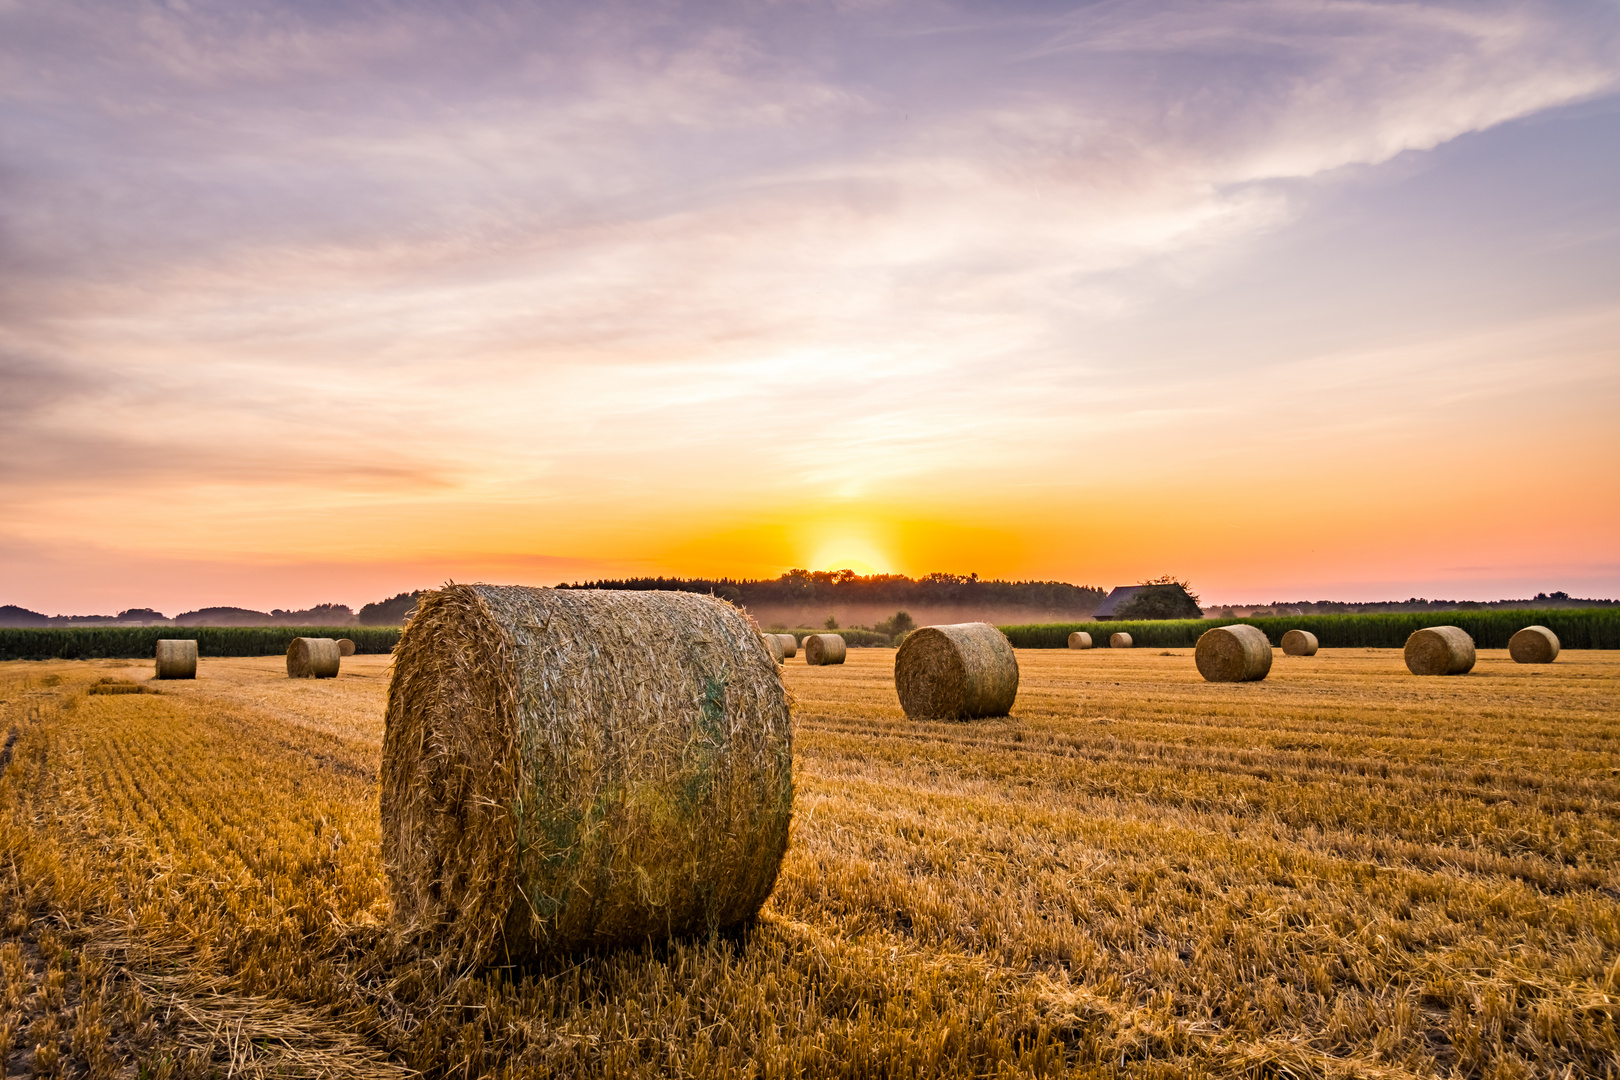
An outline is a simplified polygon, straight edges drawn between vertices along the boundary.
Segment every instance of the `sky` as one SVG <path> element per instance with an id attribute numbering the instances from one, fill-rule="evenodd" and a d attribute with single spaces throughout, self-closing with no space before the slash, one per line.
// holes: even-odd
<path id="1" fill-rule="evenodd" d="M 52 614 L 363 602 L 452 579 L 534 584 L 640 574 L 773 577 L 791 567 L 1124 584 L 1167 573 L 1189 578 L 1207 603 L 1620 594 L 1620 4 L 1281 0 L 1166 2 L 413 3 L 0 0 L 0 600 Z"/>

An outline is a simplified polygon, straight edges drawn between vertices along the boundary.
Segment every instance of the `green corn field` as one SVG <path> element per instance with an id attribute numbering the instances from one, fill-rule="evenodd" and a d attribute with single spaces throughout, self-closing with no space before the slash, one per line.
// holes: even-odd
<path id="1" fill-rule="evenodd" d="M 1213 626 L 1245 623 L 1261 629 L 1275 647 L 1290 628 L 1314 633 L 1322 647 L 1400 648 L 1413 632 L 1428 626 L 1456 625 L 1470 634 L 1479 648 L 1506 648 L 1514 632 L 1532 624 L 1551 628 L 1565 649 L 1620 649 L 1620 608 L 1594 608 L 1586 609 L 1373 613 L 1356 615 L 1308 615 L 1253 618 L 1065 623 L 1001 626 L 1015 648 L 1066 648 L 1071 631 L 1090 632 L 1095 647 L 1107 648 L 1110 633 L 1130 633 L 1135 647 L 1177 648 L 1193 646 L 1201 634 Z"/>
<path id="2" fill-rule="evenodd" d="M 0 660 L 97 659 L 134 659 L 154 657 L 157 640 L 196 639 L 200 657 L 242 657 L 284 654 L 292 640 L 299 637 L 350 638 L 359 654 L 382 654 L 390 652 L 400 637 L 399 627 L 121 627 L 23 628 L 0 628 Z"/>

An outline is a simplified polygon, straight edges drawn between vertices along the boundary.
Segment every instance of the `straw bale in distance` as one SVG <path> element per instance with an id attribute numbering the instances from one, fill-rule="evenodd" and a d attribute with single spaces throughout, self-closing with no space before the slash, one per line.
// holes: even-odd
<path id="1" fill-rule="evenodd" d="M 1466 632 L 1456 626 L 1442 626 L 1422 629 L 1413 633 L 1406 642 L 1404 653 L 1406 665 L 1414 675 L 1427 676 L 1457 675 L 1469 672 L 1475 664 L 1476 654 L 1474 642 Z"/>
<path id="2" fill-rule="evenodd" d="M 105 680 L 89 687 L 88 693 L 94 695 L 110 695 L 139 694 L 145 692 L 145 687 L 135 682 L 125 681 Z"/>
<path id="3" fill-rule="evenodd" d="M 1544 626 L 1532 625 L 1516 632 L 1510 639 L 1509 650 L 1511 658 L 1517 663 L 1526 664 L 1552 663 L 1560 653 L 1560 643 L 1554 632 Z"/>
<path id="4" fill-rule="evenodd" d="M 985 622 L 924 627 L 910 633 L 895 655 L 895 687 L 904 713 L 914 719 L 966 719 L 1007 715 L 1015 702 L 1019 683 L 1017 658 L 1009 641 L 997 628 Z"/>
<path id="5" fill-rule="evenodd" d="M 1068 648 L 1073 649 L 1089 649 L 1093 646 L 1091 635 L 1087 632 L 1076 631 L 1071 633 L 1068 638 Z"/>
<path id="6" fill-rule="evenodd" d="M 754 917 L 774 886 L 787 844 L 792 806 L 791 732 L 787 695 L 766 644 L 737 609 L 715 597 L 686 593 L 452 585 L 424 596 L 397 647 L 388 698 L 381 779 L 382 848 L 398 925 L 442 953 L 465 962 L 517 961 L 586 947 L 636 943 L 724 929 Z"/>
<path id="7" fill-rule="evenodd" d="M 1127 649 L 1133 647 L 1133 640 L 1130 634 L 1125 632 L 1116 632 L 1110 635 L 1109 642 L 1110 648 L 1123 649 Z"/>
<path id="8" fill-rule="evenodd" d="M 341 656 L 351 656 L 355 654 L 356 650 L 355 644 L 351 639 L 345 638 L 336 639 Z"/>
<path id="9" fill-rule="evenodd" d="M 341 653 L 336 640 L 328 638 L 311 638 L 299 637 L 292 640 L 287 651 L 287 666 L 288 676 L 294 678 L 334 678 L 339 672 Z"/>
<path id="10" fill-rule="evenodd" d="M 1280 643 L 1285 654 L 1292 656 L 1312 656 L 1317 653 L 1319 646 L 1318 640 L 1312 632 L 1296 629 L 1291 629 L 1284 634 Z"/>
<path id="11" fill-rule="evenodd" d="M 1263 680 L 1269 673 L 1273 658 L 1272 649 L 1264 633 L 1254 626 L 1242 623 L 1208 630 L 1200 636 L 1195 646 L 1195 663 L 1200 674 L 1209 682 L 1242 682 Z"/>
<path id="12" fill-rule="evenodd" d="M 794 658 L 797 652 L 798 646 L 797 640 L 793 634 L 789 633 L 776 634 L 782 645 L 783 653 L 783 658 Z"/>
<path id="13" fill-rule="evenodd" d="M 155 679 L 195 679 L 197 669 L 198 653 L 196 640 L 188 639 L 159 639 L 156 644 L 155 667 Z"/>
<path id="14" fill-rule="evenodd" d="M 774 660 L 779 664 L 784 660 L 784 650 L 780 635 L 769 633 L 762 633 L 760 636 Z"/>
<path id="15" fill-rule="evenodd" d="M 813 666 L 842 664 L 846 661 L 847 649 L 845 641 L 839 634 L 823 633 L 805 636 L 803 646 L 807 664 Z"/>

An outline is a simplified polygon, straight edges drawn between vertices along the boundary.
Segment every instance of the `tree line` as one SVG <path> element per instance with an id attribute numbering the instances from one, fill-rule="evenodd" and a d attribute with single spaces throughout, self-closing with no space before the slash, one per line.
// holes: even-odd
<path id="1" fill-rule="evenodd" d="M 931 573 L 915 579 L 898 574 L 858 575 L 849 570 L 821 571 L 793 569 L 775 579 L 691 578 L 662 577 L 611 579 L 561 584 L 557 588 L 675 591 L 709 593 L 743 606 L 798 604 L 872 604 L 906 606 L 969 606 L 1026 608 L 1033 611 L 1087 613 L 1105 596 L 1104 589 L 1055 581 L 1011 581 L 982 579 L 976 574 Z"/>

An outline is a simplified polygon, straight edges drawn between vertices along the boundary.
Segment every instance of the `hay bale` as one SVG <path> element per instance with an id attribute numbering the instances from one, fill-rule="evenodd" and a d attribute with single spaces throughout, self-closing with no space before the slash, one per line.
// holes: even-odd
<path id="1" fill-rule="evenodd" d="M 288 676 L 292 678 L 334 678 L 339 672 L 341 654 L 337 641 L 327 638 L 301 638 L 294 638 L 287 650 L 286 657 Z"/>
<path id="2" fill-rule="evenodd" d="M 1533 625 L 1516 632 L 1509 641 L 1510 656 L 1515 662 L 1523 664 L 1552 663 L 1560 653 L 1560 641 L 1548 627 Z"/>
<path id="3" fill-rule="evenodd" d="M 779 664 L 783 661 L 784 657 L 783 645 L 779 635 L 768 633 L 763 633 L 759 636 L 775 662 Z"/>
<path id="4" fill-rule="evenodd" d="M 1441 626 L 1422 629 L 1413 633 L 1406 642 L 1404 653 L 1406 665 L 1414 675 L 1433 676 L 1465 674 L 1475 665 L 1476 655 L 1474 642 L 1466 632 L 1456 626 Z"/>
<path id="5" fill-rule="evenodd" d="M 793 634 L 789 633 L 784 633 L 775 635 L 781 642 L 783 654 L 783 658 L 794 658 L 797 652 L 798 646 L 797 640 Z"/>
<path id="6" fill-rule="evenodd" d="M 1073 649 L 1091 649 L 1093 645 L 1091 635 L 1087 632 L 1071 632 L 1068 638 L 1068 648 Z"/>
<path id="7" fill-rule="evenodd" d="M 356 647 L 353 641 L 347 638 L 337 639 L 337 643 L 341 656 L 345 657 L 354 655 L 356 651 Z"/>
<path id="8" fill-rule="evenodd" d="M 1319 648 L 1318 640 L 1313 633 L 1298 629 L 1291 629 L 1284 634 L 1280 644 L 1285 654 L 1292 656 L 1314 656 Z"/>
<path id="9" fill-rule="evenodd" d="M 156 665 L 155 678 L 160 679 L 195 679 L 199 654 L 196 641 L 189 639 L 159 639 L 156 644 L 155 661 Z"/>
<path id="10" fill-rule="evenodd" d="M 382 847 L 400 927 L 465 962 L 518 961 L 583 947 L 635 943 L 732 927 L 753 917 L 772 890 L 786 849 L 792 806 L 791 732 L 787 694 L 765 644 L 736 608 L 712 596 L 683 593 L 453 585 L 425 595 L 396 648 L 386 719 L 381 785 Z"/>
<path id="11" fill-rule="evenodd" d="M 1109 644 L 1110 648 L 1121 649 L 1133 648 L 1133 641 L 1131 635 L 1125 632 L 1114 632 L 1109 639 Z"/>
<path id="12" fill-rule="evenodd" d="M 1273 655 L 1271 646 L 1265 634 L 1257 628 L 1246 624 L 1236 624 L 1205 631 L 1195 645 L 1195 663 L 1200 674 L 1209 682 L 1242 682 L 1263 680 L 1270 671 Z"/>
<path id="13" fill-rule="evenodd" d="M 846 644 L 841 635 L 827 633 L 807 635 L 803 644 L 807 664 L 814 666 L 843 664 L 846 660 L 847 650 Z"/>
<path id="14" fill-rule="evenodd" d="M 918 628 L 908 635 L 895 657 L 895 686 L 903 710 L 909 718 L 955 720 L 1007 715 L 1016 700 L 1020 671 L 1010 642 L 996 627 L 982 622 Z"/>

